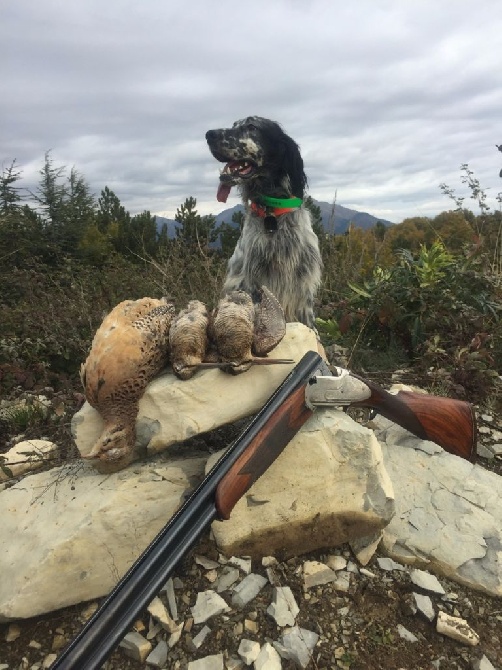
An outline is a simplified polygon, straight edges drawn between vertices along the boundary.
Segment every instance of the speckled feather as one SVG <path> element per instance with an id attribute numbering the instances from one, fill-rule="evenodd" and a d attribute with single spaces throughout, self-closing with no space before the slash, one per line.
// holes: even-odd
<path id="1" fill-rule="evenodd" d="M 193 300 L 173 319 L 169 333 L 169 341 L 173 370 L 177 376 L 183 379 L 189 379 L 197 369 L 197 365 L 201 363 L 205 356 L 208 344 L 208 336 L 207 332 L 209 321 L 209 314 L 205 305 L 201 301 Z"/>
<path id="2" fill-rule="evenodd" d="M 103 417 L 105 424 L 102 436 L 89 455 L 107 458 L 106 453 L 110 448 L 109 457 L 119 458 L 121 449 L 132 450 L 131 435 L 134 440 L 134 424 L 138 409 L 138 402 L 149 382 L 167 363 L 169 350 L 168 345 L 169 328 L 174 314 L 174 306 L 165 299 L 144 298 L 136 301 L 125 301 L 116 306 L 105 318 L 94 337 L 89 355 L 81 368 L 81 378 L 87 400 Z M 119 433 L 124 436 L 122 445 L 118 437 Z"/>

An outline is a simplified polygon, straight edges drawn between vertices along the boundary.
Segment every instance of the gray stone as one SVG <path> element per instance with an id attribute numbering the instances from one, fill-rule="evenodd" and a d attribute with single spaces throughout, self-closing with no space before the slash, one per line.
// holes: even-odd
<path id="1" fill-rule="evenodd" d="M 349 542 L 351 548 L 358 561 L 361 565 L 366 566 L 374 555 L 379 545 L 382 538 L 382 532 L 381 530 L 371 535 L 352 539 Z"/>
<path id="2" fill-rule="evenodd" d="M 167 642 L 167 643 L 169 647 L 170 648 L 174 647 L 180 639 L 184 627 L 184 623 L 180 623 L 176 628 L 171 634 Z"/>
<path id="3" fill-rule="evenodd" d="M 413 643 L 418 641 L 418 638 L 410 631 L 400 624 L 398 624 L 397 627 L 397 631 L 400 637 L 405 640 Z"/>
<path id="4" fill-rule="evenodd" d="M 388 557 L 380 557 L 376 559 L 379 566 L 382 570 L 389 571 L 395 570 L 404 571 L 407 569 L 401 564 Z"/>
<path id="5" fill-rule="evenodd" d="M 419 569 L 415 569 L 411 571 L 410 577 L 413 583 L 424 590 L 441 595 L 445 595 L 445 591 L 435 576 L 425 571 Z"/>
<path id="6" fill-rule="evenodd" d="M 336 590 L 342 592 L 348 592 L 350 588 L 351 574 L 345 571 L 339 571 L 337 574 L 336 580 L 332 583 L 335 589 Z"/>
<path id="7" fill-rule="evenodd" d="M 476 660 L 472 662 L 472 670 L 496 670 L 493 665 L 484 654 L 480 659 L 476 659 Z"/>
<path id="8" fill-rule="evenodd" d="M 148 605 L 147 610 L 150 613 L 154 620 L 158 621 L 164 629 L 171 633 L 177 628 L 176 624 L 173 620 L 169 615 L 163 603 L 158 596 Z"/>
<path id="9" fill-rule="evenodd" d="M 267 613 L 276 621 L 277 625 L 282 627 L 287 626 L 293 626 L 295 623 L 295 619 L 299 612 L 299 608 L 290 587 L 283 587 L 279 586 L 274 588 L 273 596 L 273 600 L 267 609 Z"/>
<path id="10" fill-rule="evenodd" d="M 224 599 L 212 590 L 206 590 L 206 591 L 198 593 L 195 605 L 191 609 L 192 614 L 195 624 L 203 623 L 212 617 L 227 611 L 230 609 Z"/>
<path id="11" fill-rule="evenodd" d="M 416 593 L 413 593 L 413 597 L 418 611 L 427 619 L 432 622 L 435 617 L 435 613 L 432 601 L 428 596 Z"/>
<path id="12" fill-rule="evenodd" d="M 243 558 L 232 556 L 228 560 L 228 564 L 232 565 L 239 568 L 243 572 L 246 574 L 250 574 L 252 566 L 252 562 L 250 558 Z"/>
<path id="13" fill-rule="evenodd" d="M 239 645 L 238 650 L 239 655 L 246 665 L 251 665 L 255 661 L 258 656 L 260 652 L 260 646 L 259 642 L 247 639 L 242 639 Z"/>
<path id="14" fill-rule="evenodd" d="M 81 602 L 98 598 L 108 593 L 177 509 L 188 491 L 193 488 L 193 479 L 200 477 L 204 467 L 204 458 L 167 461 L 161 456 L 153 462 L 108 475 L 98 474 L 88 463 L 73 463 L 29 476 L 0 494 L 0 543 L 3 548 L 0 554 L 0 620 L 28 618 Z M 141 475 L 154 472 L 162 474 L 162 481 L 151 481 Z"/>
<path id="15" fill-rule="evenodd" d="M 319 638 L 318 634 L 308 630 L 295 626 L 285 630 L 281 636 L 278 642 L 274 642 L 273 645 L 281 657 L 287 660 L 291 660 L 301 668 L 306 668 L 310 662 L 314 648 Z"/>
<path id="16" fill-rule="evenodd" d="M 210 634 L 211 630 L 208 626 L 204 626 L 199 632 L 191 641 L 189 645 L 192 651 L 197 651 L 204 642 L 208 635 Z"/>
<path id="17" fill-rule="evenodd" d="M 326 560 L 326 564 L 331 570 L 336 571 L 342 570 L 346 568 L 347 564 L 347 559 L 342 556 L 338 555 L 330 555 Z"/>
<path id="18" fill-rule="evenodd" d="M 146 659 L 146 663 L 153 666 L 157 668 L 164 668 L 167 661 L 168 651 L 168 647 L 167 643 L 163 640 L 161 640 L 148 656 Z"/>
<path id="19" fill-rule="evenodd" d="M 254 670 L 281 670 L 282 664 L 278 653 L 270 643 L 266 642 L 261 648 L 259 653 L 254 663 Z"/>
<path id="20" fill-rule="evenodd" d="M 317 586 L 326 584 L 335 581 L 337 578 L 337 573 L 326 565 L 317 561 L 306 561 L 303 566 L 304 582 L 304 587 L 308 589 Z"/>
<path id="21" fill-rule="evenodd" d="M 195 563 L 199 565 L 205 569 L 208 570 L 214 569 L 220 567 L 218 562 L 203 556 L 196 555 L 194 561 L 195 559 Z"/>
<path id="22" fill-rule="evenodd" d="M 11 477 L 18 477 L 42 467 L 46 462 L 57 453 L 58 447 L 51 441 L 39 439 L 22 440 L 0 456 L 0 482 L 8 480 Z"/>
<path id="23" fill-rule="evenodd" d="M 502 544 L 502 477 L 479 466 L 444 451 L 437 445 L 419 440 L 403 429 L 379 416 L 374 422 L 377 427 L 377 437 L 383 442 L 382 447 L 386 469 L 393 483 L 396 494 L 396 513 L 384 530 L 383 543 L 386 553 L 396 560 L 421 567 L 477 590 L 498 596 L 502 595 L 502 564 L 498 558 Z"/>
<path id="24" fill-rule="evenodd" d="M 205 657 L 188 663 L 187 670 L 224 670 L 224 659 L 223 654 L 218 654 Z"/>
<path id="25" fill-rule="evenodd" d="M 216 590 L 218 593 L 223 592 L 231 588 L 235 582 L 239 579 L 240 575 L 238 568 L 227 566 L 222 570 L 216 585 Z"/>
<path id="26" fill-rule="evenodd" d="M 167 581 L 163 588 L 164 593 L 165 592 L 171 616 L 175 622 L 178 618 L 178 612 L 173 581 L 170 577 Z"/>
<path id="27" fill-rule="evenodd" d="M 124 652 L 128 656 L 138 661 L 144 662 L 152 649 L 152 644 L 137 632 L 129 632 L 118 645 Z"/>
<path id="28" fill-rule="evenodd" d="M 231 601 L 233 606 L 242 608 L 254 598 L 267 582 L 267 579 L 261 575 L 253 573 L 249 573 L 234 589 Z"/>

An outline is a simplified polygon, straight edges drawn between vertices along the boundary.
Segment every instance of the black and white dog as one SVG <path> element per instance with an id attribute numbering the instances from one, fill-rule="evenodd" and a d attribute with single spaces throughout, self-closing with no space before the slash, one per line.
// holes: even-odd
<path id="1" fill-rule="evenodd" d="M 217 197 L 220 202 L 226 202 L 231 186 L 239 187 L 246 209 L 242 232 L 229 263 L 223 291 L 244 290 L 251 293 L 264 284 L 277 298 L 283 307 L 287 321 L 299 321 L 315 329 L 314 300 L 321 281 L 321 259 L 317 237 L 313 231 L 309 210 L 302 205 L 307 181 L 298 145 L 287 135 L 277 123 L 254 115 L 236 122 L 231 128 L 210 130 L 206 133 L 206 139 L 213 156 L 225 165 L 221 173 Z"/>

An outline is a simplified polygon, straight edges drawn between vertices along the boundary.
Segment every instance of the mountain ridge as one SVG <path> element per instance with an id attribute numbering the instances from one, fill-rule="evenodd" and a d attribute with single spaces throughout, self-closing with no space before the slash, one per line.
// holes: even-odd
<path id="1" fill-rule="evenodd" d="M 377 222 L 381 222 L 386 226 L 394 225 L 393 222 L 374 216 L 366 212 L 362 212 L 345 207 L 341 205 L 320 201 L 313 199 L 314 204 L 320 208 L 324 231 L 328 234 L 341 234 L 347 231 L 350 224 L 365 229 L 372 228 Z M 215 216 L 216 222 L 216 227 L 225 222 L 231 225 L 237 225 L 232 223 L 232 217 L 236 212 L 244 211 L 244 207 L 241 203 L 224 210 Z M 172 240 L 176 235 L 176 230 L 180 224 L 173 219 L 168 218 L 156 215 L 157 226 L 159 230 L 166 224 L 168 235 Z"/>

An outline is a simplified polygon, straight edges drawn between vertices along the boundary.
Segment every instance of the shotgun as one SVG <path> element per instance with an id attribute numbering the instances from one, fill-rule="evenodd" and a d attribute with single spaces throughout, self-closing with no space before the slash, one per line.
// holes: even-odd
<path id="1" fill-rule="evenodd" d="M 420 437 L 434 441 L 447 450 L 471 461 L 475 455 L 475 414 L 468 403 L 447 398 L 404 392 L 393 395 L 378 386 L 344 369 L 336 368 L 334 376 L 318 353 L 311 351 L 305 354 L 264 406 L 118 583 L 96 612 L 51 666 L 51 670 L 98 670 L 129 629 L 137 617 L 155 597 L 184 556 L 213 521 L 228 519 L 235 504 L 267 469 L 317 408 L 343 406 L 370 407 Z"/>

